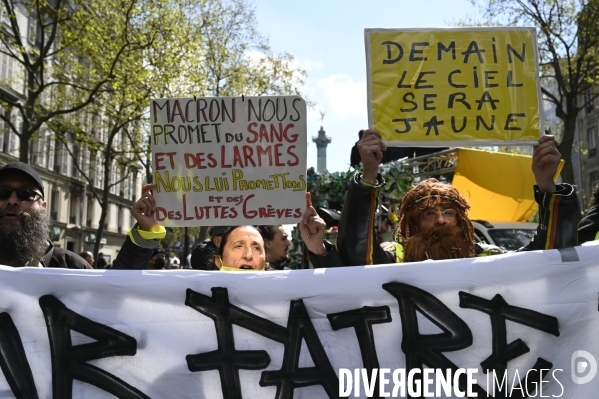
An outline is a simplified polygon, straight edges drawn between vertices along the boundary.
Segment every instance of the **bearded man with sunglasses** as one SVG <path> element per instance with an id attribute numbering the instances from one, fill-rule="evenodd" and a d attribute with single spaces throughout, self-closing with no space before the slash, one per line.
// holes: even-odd
<path id="1" fill-rule="evenodd" d="M 38 173 L 30 165 L 20 162 L 14 162 L 6 165 L 0 169 L 0 264 L 16 267 L 26 266 L 60 268 L 89 269 L 93 268 L 82 258 L 73 252 L 60 248 L 54 247 L 49 238 L 52 222 L 46 209 L 48 204 L 44 200 L 44 189 L 42 181 Z"/>

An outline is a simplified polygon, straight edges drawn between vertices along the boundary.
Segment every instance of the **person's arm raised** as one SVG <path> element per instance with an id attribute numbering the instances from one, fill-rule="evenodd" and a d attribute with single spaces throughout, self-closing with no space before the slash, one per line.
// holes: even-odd
<path id="1" fill-rule="evenodd" d="M 113 269 L 146 269 L 153 249 L 159 246 L 159 240 L 165 236 L 166 232 L 163 226 L 158 223 L 155 218 L 155 214 L 156 204 L 151 191 L 157 186 L 154 184 L 143 185 L 141 198 L 135 203 L 131 209 L 131 215 L 136 219 L 137 223 L 134 227 L 129 230 L 126 238 L 113 264 Z"/>
<path id="2" fill-rule="evenodd" d="M 300 224 L 300 233 L 307 248 L 314 254 L 320 256 L 325 256 L 328 252 L 324 244 L 324 232 L 326 228 L 326 224 L 322 218 L 318 214 L 312 204 L 311 199 L 311 195 L 308 191 L 306 194 L 306 209 L 304 213 L 303 219 Z"/>
<path id="3" fill-rule="evenodd" d="M 153 231 L 158 228 L 159 225 L 155 218 L 156 203 L 152 193 L 152 190 L 156 188 L 156 184 L 148 184 L 143 186 L 141 198 L 135 203 L 131 210 L 131 214 L 136 220 L 141 230 L 146 231 Z"/>
<path id="4" fill-rule="evenodd" d="M 555 137 L 551 135 L 545 135 L 539 139 L 539 144 L 533 147 L 532 166 L 532 170 L 535 176 L 535 179 L 540 191 L 545 192 L 552 193 L 556 191 L 556 187 L 554 181 L 554 177 L 557 171 L 561 158 L 561 154 L 557 149 L 555 142 Z"/>
<path id="5" fill-rule="evenodd" d="M 369 129 L 364 132 L 362 139 L 357 144 L 358 148 L 364 168 L 363 171 L 362 178 L 368 182 L 375 184 L 377 183 L 378 168 L 381 162 L 383 156 L 382 152 L 387 150 L 387 146 L 383 143 L 382 138 L 379 132 L 373 129 Z"/>

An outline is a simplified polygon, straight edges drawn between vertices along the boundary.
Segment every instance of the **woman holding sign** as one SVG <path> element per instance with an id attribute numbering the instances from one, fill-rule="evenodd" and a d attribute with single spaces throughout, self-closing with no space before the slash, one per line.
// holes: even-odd
<path id="1" fill-rule="evenodd" d="M 165 236 L 165 228 L 158 224 L 155 218 L 156 203 L 152 194 L 155 184 L 143 186 L 141 198 L 133 205 L 131 212 L 137 223 L 129 232 L 125 242 L 115 260 L 113 269 L 122 269 L 137 270 L 147 268 L 149 260 L 153 252 L 158 246 L 159 240 Z M 221 240 L 219 255 L 215 261 L 217 267 L 221 270 L 233 271 L 238 270 L 264 270 L 266 264 L 264 242 L 258 230 L 252 226 L 234 226 L 225 231 Z"/>
<path id="2" fill-rule="evenodd" d="M 156 203 L 152 194 L 155 184 L 143 186 L 141 198 L 133 205 L 131 212 L 137 223 L 129 232 L 125 242 L 115 260 L 113 268 L 135 270 L 145 269 L 154 249 L 158 247 L 158 243 L 165 235 L 165 228 L 158 224 L 155 218 Z M 228 228 L 223 234 L 220 245 L 219 255 L 215 260 L 216 266 L 221 270 L 265 270 L 266 262 L 266 253 L 264 241 L 258 229 L 252 226 L 234 226 Z M 317 214 L 311 203 L 310 194 L 306 193 L 307 208 L 304 213 L 304 219 L 300 226 L 303 238 L 311 253 L 311 260 L 316 267 L 333 266 L 340 266 L 338 254 L 334 253 L 329 258 L 325 254 L 334 247 L 329 243 L 324 241 L 324 231 L 326 224 Z M 280 252 L 285 253 L 288 247 L 286 234 L 283 229 L 281 235 L 285 234 L 280 240 Z"/>

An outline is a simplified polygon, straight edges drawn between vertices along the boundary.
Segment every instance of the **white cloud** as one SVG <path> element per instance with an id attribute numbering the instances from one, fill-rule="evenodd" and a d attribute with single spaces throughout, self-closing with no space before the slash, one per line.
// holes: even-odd
<path id="1" fill-rule="evenodd" d="M 300 59 L 296 56 L 295 55 L 291 65 L 292 65 L 293 68 L 300 68 L 305 70 L 308 72 L 316 70 L 320 70 L 324 68 L 324 63 L 321 61 L 316 61 L 308 59 Z"/>
<path id="2" fill-rule="evenodd" d="M 326 103 L 325 107 L 329 109 L 340 117 L 357 116 L 363 116 L 367 114 L 366 103 L 366 81 L 355 81 L 350 75 L 332 75 L 320 80 L 318 85 L 324 92 Z"/>

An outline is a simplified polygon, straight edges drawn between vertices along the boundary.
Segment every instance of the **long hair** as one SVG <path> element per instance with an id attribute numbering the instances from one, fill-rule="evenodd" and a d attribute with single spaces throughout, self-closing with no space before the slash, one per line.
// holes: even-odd
<path id="1" fill-rule="evenodd" d="M 436 207 L 440 204 L 446 204 L 456 211 L 456 224 L 462 231 L 464 241 L 474 244 L 474 233 L 472 224 L 468 218 L 467 213 L 470 208 L 468 201 L 453 187 L 448 184 L 442 183 L 435 178 L 430 178 L 419 183 L 408 192 L 404 198 L 399 211 L 400 217 L 399 223 L 395 233 L 395 238 L 397 242 L 404 242 L 420 232 L 419 224 L 423 214 L 427 209 Z"/>

